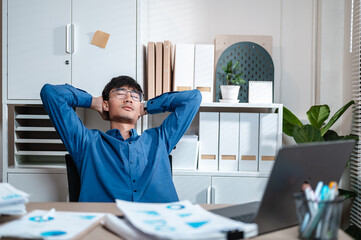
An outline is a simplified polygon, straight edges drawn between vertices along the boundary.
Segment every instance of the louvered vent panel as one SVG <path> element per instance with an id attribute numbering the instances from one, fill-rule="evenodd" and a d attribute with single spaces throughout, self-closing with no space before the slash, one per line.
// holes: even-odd
<path id="1" fill-rule="evenodd" d="M 360 0 L 353 0 L 352 23 L 352 83 L 353 99 L 356 103 L 353 111 L 353 133 L 359 136 L 361 140 L 361 28 L 360 24 L 361 24 L 360 4 Z M 356 197 L 351 208 L 350 223 L 357 226 L 357 227 L 361 228 L 361 160 L 361 141 L 358 141 L 354 150 L 351 157 L 350 175 L 351 179 L 351 186 L 352 190 L 358 193 L 358 197 Z"/>
<path id="2" fill-rule="evenodd" d="M 19 167 L 38 167 L 45 166 L 43 167 L 62 165 L 64 164 L 64 156 L 67 152 L 67 151 L 58 134 L 52 124 L 46 112 L 41 105 L 15 105 L 13 109 L 14 113 L 14 153 L 15 165 Z"/>

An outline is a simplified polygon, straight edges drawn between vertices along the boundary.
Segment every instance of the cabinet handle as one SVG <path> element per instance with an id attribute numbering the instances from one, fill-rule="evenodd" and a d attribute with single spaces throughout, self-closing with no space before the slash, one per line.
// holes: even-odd
<path id="1" fill-rule="evenodd" d="M 206 202 L 207 204 L 211 204 L 212 189 L 212 186 L 209 186 L 207 189 L 207 197 Z"/>
<path id="2" fill-rule="evenodd" d="M 66 53 L 70 54 L 74 53 L 74 25 L 72 24 L 67 24 L 66 29 Z"/>

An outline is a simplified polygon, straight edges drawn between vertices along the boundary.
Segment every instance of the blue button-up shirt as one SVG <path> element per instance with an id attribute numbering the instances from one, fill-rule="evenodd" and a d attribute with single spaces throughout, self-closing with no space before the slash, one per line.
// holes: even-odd
<path id="1" fill-rule="evenodd" d="M 140 202 L 166 202 L 179 201 L 172 179 L 169 161 L 169 154 L 188 128 L 199 109 L 201 98 L 200 92 L 196 90 L 166 93 L 148 101 L 147 110 L 150 115 L 167 111 L 171 113 L 159 127 L 148 129 L 139 136 L 135 129 L 131 129 L 131 137 L 124 140 L 118 129 L 112 129 L 104 133 L 98 130 L 86 128 L 73 109 L 73 107 L 90 107 L 92 100 L 92 96 L 84 91 L 68 85 L 53 85 L 45 84 L 41 91 L 41 98 L 53 124 L 73 159 L 76 165 L 81 178 L 81 189 L 79 201 L 94 202 L 113 202 L 117 199 Z"/>

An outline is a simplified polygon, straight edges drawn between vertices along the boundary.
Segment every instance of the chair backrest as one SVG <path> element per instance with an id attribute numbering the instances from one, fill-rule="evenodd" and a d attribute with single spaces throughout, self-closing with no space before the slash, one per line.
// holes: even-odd
<path id="1" fill-rule="evenodd" d="M 69 201 L 72 202 L 78 202 L 79 200 L 80 190 L 81 186 L 80 177 L 77 170 L 76 166 L 72 158 L 69 154 L 66 154 L 65 157 L 67 173 L 68 183 L 68 187 Z"/>
<path id="2" fill-rule="evenodd" d="M 171 173 L 173 176 L 172 171 L 172 155 L 169 155 L 169 158 L 170 166 Z"/>
<path id="3" fill-rule="evenodd" d="M 80 177 L 77 170 L 76 166 L 70 154 L 66 154 L 65 157 L 67 173 L 68 183 L 68 189 L 69 201 L 72 202 L 78 202 L 80 193 L 81 185 Z M 169 160 L 171 172 L 172 174 L 172 155 L 169 155 Z"/>

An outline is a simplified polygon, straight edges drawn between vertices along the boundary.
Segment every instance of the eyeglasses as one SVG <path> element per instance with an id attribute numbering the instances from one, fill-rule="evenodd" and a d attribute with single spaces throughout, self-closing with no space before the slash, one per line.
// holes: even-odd
<path id="1" fill-rule="evenodd" d="M 134 90 L 130 90 L 123 88 L 118 88 L 113 90 L 110 92 L 115 92 L 115 97 L 119 99 L 123 99 L 127 97 L 129 91 L 131 96 L 134 101 L 141 102 L 142 100 L 143 94 L 139 92 Z"/>

